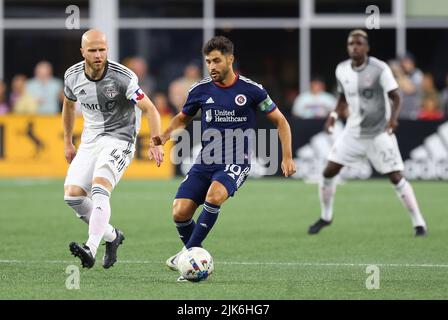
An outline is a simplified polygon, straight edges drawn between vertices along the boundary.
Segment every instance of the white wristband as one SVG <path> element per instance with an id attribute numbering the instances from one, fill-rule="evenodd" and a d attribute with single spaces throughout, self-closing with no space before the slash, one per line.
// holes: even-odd
<path id="1" fill-rule="evenodd" d="M 335 119 L 336 121 L 338 119 L 338 115 L 337 112 L 333 111 L 331 113 L 330 111 L 329 117 L 331 117 Z"/>

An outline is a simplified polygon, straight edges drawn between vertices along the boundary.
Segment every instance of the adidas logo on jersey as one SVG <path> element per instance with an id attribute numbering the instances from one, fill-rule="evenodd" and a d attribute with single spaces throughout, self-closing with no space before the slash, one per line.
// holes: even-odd
<path id="1" fill-rule="evenodd" d="M 206 104 L 209 104 L 214 103 L 214 99 L 213 101 L 212 97 L 208 97 L 210 98 L 206 101 Z"/>
<path id="2" fill-rule="evenodd" d="M 79 93 L 79 95 L 87 95 L 87 94 L 83 88 Z"/>

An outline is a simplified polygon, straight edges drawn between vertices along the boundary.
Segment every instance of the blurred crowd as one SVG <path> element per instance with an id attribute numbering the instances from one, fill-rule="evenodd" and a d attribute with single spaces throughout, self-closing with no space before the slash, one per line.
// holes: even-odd
<path id="1" fill-rule="evenodd" d="M 52 65 L 47 61 L 42 61 L 37 63 L 34 69 L 34 77 L 29 79 L 23 74 L 17 74 L 12 79 L 9 88 L 4 81 L 0 81 L 0 114 L 10 113 L 23 114 L 54 114 L 60 112 L 61 108 L 61 103 L 63 96 L 63 85 L 62 80 L 54 77 Z"/>
<path id="2" fill-rule="evenodd" d="M 56 114 L 61 112 L 63 96 L 63 81 L 54 76 L 51 63 L 47 61 L 40 61 L 35 65 L 33 78 L 28 78 L 23 74 L 18 74 L 13 77 L 9 86 L 4 81 L 0 81 L 0 115 L 8 113 L 23 114 Z M 399 118 L 410 120 L 439 120 L 448 119 L 448 73 L 446 76 L 444 88 L 440 90 L 436 87 L 433 74 L 420 71 L 412 54 L 407 54 L 399 59 L 389 61 L 389 65 L 400 87 L 402 98 L 402 109 Z M 202 74 L 200 66 L 194 63 L 189 64 L 183 69 L 183 74 L 171 81 L 167 88 L 158 88 L 156 79 L 152 77 L 147 62 L 141 57 L 136 56 L 124 58 L 121 62 L 137 74 L 141 88 L 148 94 L 162 115 L 173 115 L 180 111 L 186 99 L 189 87 L 202 79 Z M 288 98 L 291 102 L 290 108 L 285 107 L 285 113 L 290 113 L 294 116 L 305 119 L 325 118 L 334 108 L 336 104 L 336 94 L 327 91 L 325 80 L 321 77 L 313 76 L 310 83 L 310 90 Z M 275 96 L 275 92 L 271 92 L 271 96 Z M 81 112 L 78 105 L 76 111 Z M 269 85 L 264 84 L 269 89 Z"/>
<path id="3" fill-rule="evenodd" d="M 63 90 L 63 81 L 53 75 L 53 69 L 51 64 L 47 61 L 39 61 L 34 68 L 34 76 L 30 78 L 23 74 L 17 74 L 12 78 L 9 88 L 4 81 L 0 81 L 0 115 L 9 113 L 20 114 L 39 114 L 43 115 L 56 114 L 60 113 L 62 109 L 62 102 L 64 97 Z M 157 88 L 155 79 L 150 74 L 147 62 L 142 57 L 127 57 L 120 62 L 136 73 L 139 79 L 140 86 L 150 97 L 159 111 L 161 115 L 174 115 L 181 110 L 186 99 L 190 86 L 201 80 L 201 70 L 199 66 L 193 63 L 186 66 L 182 75 L 172 80 L 168 88 L 164 90 Z M 76 103 L 76 109 L 79 114 L 81 113 L 80 105 Z"/>
<path id="4" fill-rule="evenodd" d="M 423 72 L 416 66 L 415 59 L 412 54 L 408 53 L 399 59 L 389 61 L 388 63 L 399 85 L 402 98 L 402 108 L 400 114 L 400 119 L 413 120 L 439 120 L 448 119 L 448 73 L 445 78 L 445 85 L 443 89 L 439 91 L 436 87 L 433 75 L 431 73 Z M 325 118 L 333 109 L 336 104 L 336 97 L 332 94 L 326 91 L 325 81 L 319 77 L 313 77 L 310 84 L 310 91 L 301 93 L 297 96 L 293 104 L 291 112 L 294 116 L 305 119 L 320 118 Z"/>

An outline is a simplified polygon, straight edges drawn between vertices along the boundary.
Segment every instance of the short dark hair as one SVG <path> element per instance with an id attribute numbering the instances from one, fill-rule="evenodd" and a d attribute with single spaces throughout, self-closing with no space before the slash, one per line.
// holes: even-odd
<path id="1" fill-rule="evenodd" d="M 216 36 L 212 38 L 204 45 L 203 50 L 203 54 L 206 55 L 210 54 L 213 50 L 217 50 L 221 52 L 221 53 L 225 55 L 234 53 L 234 46 L 231 40 L 223 36 Z"/>
<path id="2" fill-rule="evenodd" d="M 350 32 L 348 38 L 355 36 L 359 36 L 364 38 L 368 44 L 369 41 L 368 36 L 368 35 L 364 30 L 360 29 L 355 29 Z"/>

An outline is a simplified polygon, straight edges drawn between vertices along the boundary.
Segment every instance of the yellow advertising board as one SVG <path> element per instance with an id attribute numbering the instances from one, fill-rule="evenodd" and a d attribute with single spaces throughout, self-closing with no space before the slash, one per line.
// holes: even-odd
<path id="1" fill-rule="evenodd" d="M 0 177 L 65 177 L 68 165 L 64 157 L 63 130 L 61 115 L 47 116 L 36 116 L 8 115 L 0 117 Z M 174 176 L 175 170 L 174 166 L 169 160 L 171 142 L 165 145 L 165 160 L 158 169 L 155 162 L 148 159 L 149 131 L 147 120 L 142 118 L 142 128 L 137 139 L 134 159 L 123 177 L 132 178 L 170 178 Z M 75 122 L 74 135 L 75 145 L 79 146 L 83 123 L 82 117 L 78 117 Z M 170 119 L 169 117 L 162 117 L 162 128 L 166 128 Z"/>

